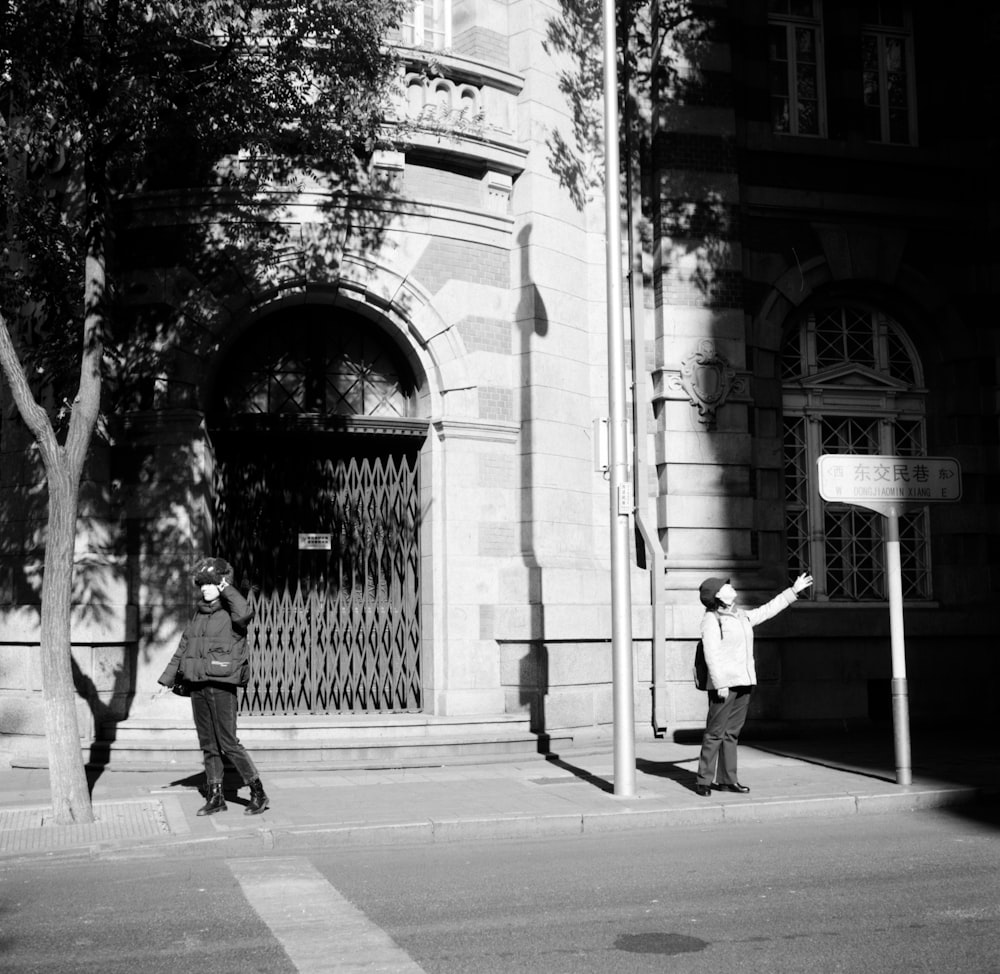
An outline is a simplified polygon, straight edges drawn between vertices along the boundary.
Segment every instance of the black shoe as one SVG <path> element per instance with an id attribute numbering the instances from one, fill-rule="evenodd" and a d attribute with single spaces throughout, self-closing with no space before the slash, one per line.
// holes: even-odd
<path id="1" fill-rule="evenodd" d="M 696 794 L 701 797 L 709 797 L 711 794 L 711 790 L 710 786 L 699 784 L 695 788 Z"/>
<path id="2" fill-rule="evenodd" d="M 198 816 L 204 816 L 227 810 L 227 805 L 224 798 L 222 783 L 210 783 L 208 789 L 208 795 L 206 804 L 196 812 Z"/>
<path id="3" fill-rule="evenodd" d="M 726 791 L 743 794 L 748 793 L 750 788 L 737 782 L 735 783 L 720 783 L 717 786 L 720 791 Z"/>
<path id="4" fill-rule="evenodd" d="M 250 793 L 250 801 L 244 812 L 245 815 L 255 815 L 264 812 L 269 806 L 269 801 L 264 791 L 261 781 L 258 777 L 249 783 Z"/>

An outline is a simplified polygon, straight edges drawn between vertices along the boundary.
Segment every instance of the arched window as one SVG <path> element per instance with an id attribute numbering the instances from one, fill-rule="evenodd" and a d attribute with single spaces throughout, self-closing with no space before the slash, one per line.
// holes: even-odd
<path id="1" fill-rule="evenodd" d="M 914 456 L 925 455 L 925 392 L 919 358 L 899 324 L 881 310 L 861 305 L 842 304 L 817 308 L 804 315 L 786 338 L 782 351 L 786 527 L 791 571 L 810 571 L 815 579 L 812 598 L 833 601 L 887 600 L 882 515 L 863 508 L 823 501 L 817 491 L 816 459 L 822 454 L 845 453 Z M 926 509 L 904 515 L 900 521 L 903 595 L 910 600 L 931 598 L 928 530 Z"/>
<path id="2" fill-rule="evenodd" d="M 365 320 L 328 307 L 318 306 L 285 312 L 267 319 L 242 341 L 235 356 L 226 363 L 222 391 L 224 412 L 229 418 L 278 417 L 334 421 L 361 417 L 403 422 L 414 414 L 414 383 L 409 369 L 385 335 Z"/>

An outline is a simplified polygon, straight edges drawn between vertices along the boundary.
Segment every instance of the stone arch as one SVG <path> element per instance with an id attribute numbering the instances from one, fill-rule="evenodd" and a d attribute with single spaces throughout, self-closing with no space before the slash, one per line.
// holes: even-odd
<path id="1" fill-rule="evenodd" d="M 855 267 L 839 264 L 826 253 L 795 264 L 786 262 L 776 275 L 748 328 L 753 353 L 761 360 L 777 361 L 785 331 L 796 320 L 798 311 L 821 298 L 851 297 L 864 299 L 880 307 L 895 318 L 912 342 L 923 365 L 925 383 L 928 388 L 928 418 L 942 417 L 948 412 L 942 399 L 975 352 L 975 340 L 971 330 L 941 285 L 901 261 L 884 261 L 877 265 L 872 276 L 850 277 L 849 272 Z M 774 368 L 761 368 L 759 360 L 754 382 L 757 392 L 763 386 L 779 384 Z"/>
<path id="2" fill-rule="evenodd" d="M 421 416 L 429 417 L 447 414 L 460 417 L 475 416 L 475 383 L 470 375 L 464 344 L 458 330 L 446 322 L 435 306 L 429 292 L 410 277 L 370 257 L 346 253 L 339 267 L 337 276 L 327 281 L 313 282 L 296 277 L 259 291 L 247 291 L 214 326 L 221 343 L 205 378 L 202 406 L 206 405 L 204 397 L 215 383 L 214 373 L 230 347 L 262 318 L 282 308 L 306 303 L 323 304 L 342 307 L 370 320 L 390 336 L 411 367 L 417 382 Z"/>
<path id="3" fill-rule="evenodd" d="M 945 361 L 965 357 L 972 341 L 971 331 L 950 301 L 944 289 L 917 270 L 903 263 L 894 264 L 890 273 L 877 273 L 872 276 L 850 277 L 825 255 L 818 255 L 803 262 L 787 263 L 775 277 L 751 323 L 751 342 L 754 347 L 771 354 L 777 354 L 786 328 L 798 309 L 822 296 L 850 296 L 867 299 L 896 317 L 914 343 L 927 371 L 933 374 Z"/>

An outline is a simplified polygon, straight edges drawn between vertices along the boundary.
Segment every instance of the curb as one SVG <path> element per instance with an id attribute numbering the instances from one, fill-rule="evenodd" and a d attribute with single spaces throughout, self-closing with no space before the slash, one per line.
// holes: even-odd
<path id="1" fill-rule="evenodd" d="M 193 836 L 178 796 L 161 796 L 158 800 L 170 833 L 161 837 L 142 836 L 100 840 L 84 839 L 48 849 L 16 849 L 0 852 L 0 862 L 75 859 L 160 857 L 192 854 L 217 857 L 251 856 L 273 852 L 301 852 L 339 848 L 421 843 L 425 844 L 563 836 L 598 835 L 613 832 L 730 824 L 734 825 L 805 818 L 839 817 L 919 811 L 989 802 L 997 798 L 991 791 L 969 787 L 918 790 L 870 795 L 846 794 L 793 799 L 710 802 L 702 805 L 548 814 L 511 814 L 485 818 L 428 819 L 382 824 L 340 824 L 301 826 L 270 826 L 266 823 L 232 829 L 228 834 Z"/>

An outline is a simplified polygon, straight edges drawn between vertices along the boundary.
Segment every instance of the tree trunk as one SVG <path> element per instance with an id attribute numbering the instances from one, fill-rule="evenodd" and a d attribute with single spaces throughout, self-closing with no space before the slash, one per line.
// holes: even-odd
<path id="1" fill-rule="evenodd" d="M 100 408 L 103 347 L 103 317 L 106 277 L 102 241 L 103 220 L 92 216 L 91 248 L 86 257 L 84 329 L 78 392 L 73 404 L 65 446 L 51 451 L 51 444 L 41 444 L 48 482 L 48 527 L 42 593 L 41 637 L 43 689 L 45 704 L 52 801 L 55 820 L 61 824 L 93 821 L 93 812 L 81 750 L 72 667 L 71 617 L 75 543 L 81 475 Z"/>
<path id="2" fill-rule="evenodd" d="M 48 469 L 48 523 L 41 600 L 41 635 L 40 644 L 51 797 L 54 819 L 59 824 L 86 823 L 95 820 L 82 755 L 77 709 L 77 695 L 73 680 L 71 634 L 73 559 L 76 529 L 78 486 L 64 469 L 56 470 Z"/>
<path id="3" fill-rule="evenodd" d="M 103 258 L 88 254 L 85 299 L 87 309 L 78 393 L 73 405 L 65 448 L 60 446 L 45 410 L 36 402 L 2 316 L 0 320 L 0 365 L 10 384 L 19 412 L 37 441 L 45 470 L 48 492 L 48 518 L 41 598 L 41 626 L 40 643 L 42 684 L 53 813 L 57 824 L 92 823 L 93 812 L 82 754 L 72 670 L 71 614 L 76 530 L 81 475 L 99 410 L 101 390 L 102 326 L 101 316 L 105 276 Z"/>
<path id="4" fill-rule="evenodd" d="M 18 409 L 38 442 L 45 466 L 48 491 L 48 524 L 41 598 L 41 633 L 40 644 L 43 697 L 54 818 L 60 824 L 94 821 L 82 756 L 71 662 L 71 601 L 79 480 L 58 444 L 45 411 L 34 400 L 4 321 L 0 316 L 0 365 L 9 382 Z"/>

